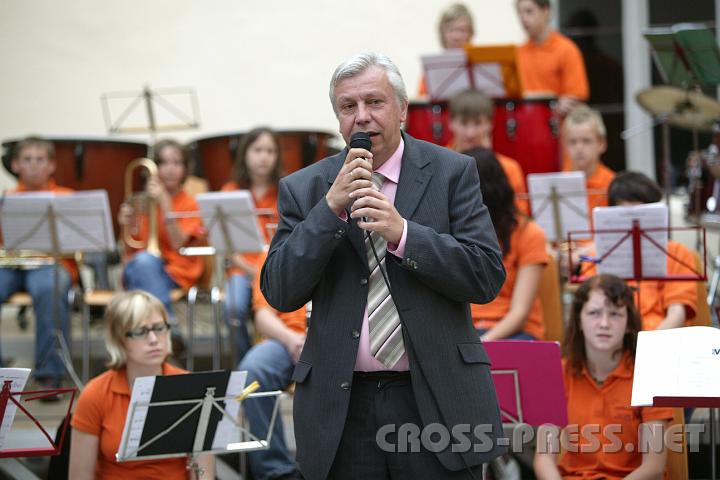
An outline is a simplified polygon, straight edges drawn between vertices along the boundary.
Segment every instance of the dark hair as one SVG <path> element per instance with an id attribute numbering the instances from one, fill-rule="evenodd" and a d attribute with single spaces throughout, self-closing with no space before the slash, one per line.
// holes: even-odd
<path id="1" fill-rule="evenodd" d="M 510 249 L 510 236 L 518 224 L 515 202 L 515 194 L 502 167 L 492 151 L 485 148 L 477 147 L 462 153 L 474 158 L 480 179 L 480 183 L 483 200 L 489 211 L 504 257 Z"/>
<path id="2" fill-rule="evenodd" d="M 480 117 L 485 117 L 489 120 L 492 120 L 494 112 L 494 106 L 492 100 L 485 94 L 477 90 L 471 89 L 467 89 L 456 94 L 449 100 L 449 110 L 451 119 L 460 118 L 463 120 L 476 119 Z"/>
<path id="3" fill-rule="evenodd" d="M 583 282 L 574 295 L 563 343 L 563 353 L 575 375 L 579 375 L 587 361 L 587 357 L 585 349 L 585 339 L 581 327 L 581 311 L 588 300 L 591 291 L 596 289 L 601 290 L 610 302 L 616 307 L 627 307 L 627 323 L 626 332 L 623 339 L 622 352 L 629 352 L 631 356 L 635 357 L 637 338 L 638 333 L 641 329 L 641 323 L 640 316 L 635 305 L 633 295 L 633 289 L 621 279 L 613 275 L 607 274 L 601 274 L 590 278 Z"/>
<path id="4" fill-rule="evenodd" d="M 246 158 L 247 152 L 251 145 L 260 137 L 265 134 L 270 135 L 275 145 L 277 154 L 276 163 L 271 174 L 272 183 L 277 186 L 283 174 L 282 167 L 282 159 L 279 139 L 274 131 L 268 127 L 257 127 L 244 134 L 237 151 L 233 173 L 233 178 L 239 189 L 247 189 L 251 187 L 250 173 L 247 167 Z"/>
<path id="5" fill-rule="evenodd" d="M 615 206 L 622 202 L 629 202 L 652 203 L 659 202 L 662 198 L 662 192 L 659 186 L 652 180 L 642 173 L 633 171 L 625 171 L 617 174 L 608 187 L 608 205 Z"/>
<path id="6" fill-rule="evenodd" d="M 17 143 L 14 148 L 12 159 L 15 160 L 19 159 L 20 154 L 23 149 L 30 147 L 36 147 L 45 150 L 50 160 L 55 159 L 55 151 L 54 144 L 50 141 L 36 135 L 32 135 L 24 138 Z"/>
<path id="7" fill-rule="evenodd" d="M 542 8 L 550 8 L 551 6 L 550 0 L 530 0 L 534 3 L 539 7 Z M 518 2 L 522 0 L 517 0 L 517 4 Z"/>

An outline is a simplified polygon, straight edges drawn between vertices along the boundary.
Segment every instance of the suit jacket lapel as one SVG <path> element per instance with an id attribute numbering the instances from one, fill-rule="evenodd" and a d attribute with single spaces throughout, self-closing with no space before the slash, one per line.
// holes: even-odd
<path id="1" fill-rule="evenodd" d="M 429 183 L 431 176 L 431 172 L 425 168 L 430 162 L 421 148 L 419 142 L 408 135 L 403 133 L 403 137 L 405 144 L 405 149 L 403 155 L 401 171 L 395 201 L 395 207 L 403 218 L 410 219 L 415 211 Z"/>
<path id="2" fill-rule="evenodd" d="M 363 234 L 363 230 L 359 228 L 354 220 L 350 219 L 351 226 L 350 227 L 348 236 L 352 245 L 365 264 L 366 260 L 365 244 Z M 327 180 L 330 185 L 333 184 L 341 168 L 348 151 L 345 149 L 337 155 L 338 159 L 333 163 L 332 167 L 328 169 Z"/>

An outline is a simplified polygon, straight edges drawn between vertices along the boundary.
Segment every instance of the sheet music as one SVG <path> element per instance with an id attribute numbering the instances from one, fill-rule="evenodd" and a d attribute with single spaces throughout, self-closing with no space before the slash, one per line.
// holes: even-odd
<path id="1" fill-rule="evenodd" d="M 438 100 L 448 99 L 457 93 L 472 87 L 493 98 L 506 96 L 500 64 L 495 62 L 479 63 L 474 63 L 471 68 L 472 76 L 472 83 L 468 69 L 468 58 L 464 49 L 449 49 L 442 53 L 422 56 L 421 59 L 425 73 L 428 93 L 431 98 Z"/>
<path id="2" fill-rule="evenodd" d="M 107 192 L 103 190 L 94 190 L 58 195 L 48 192 L 12 194 L 5 197 L 2 215 L 2 229 L 7 250 L 23 249 L 54 253 L 54 248 L 48 213 L 50 205 L 55 213 L 58 245 L 60 254 L 69 254 L 79 251 L 87 252 L 108 251 L 114 249 L 115 244 Z"/>
<path id="3" fill-rule="evenodd" d="M 712 327 L 701 327 L 697 326 L 663 330 L 645 331 L 639 332 L 636 355 L 631 406 L 652 406 L 654 396 L 686 397 L 720 397 L 720 330 Z"/>
<path id="4" fill-rule="evenodd" d="M 26 368 L 0 368 L 0 389 L 6 380 L 12 380 L 11 392 L 23 391 L 31 370 Z M 4 415 L 0 424 L 0 451 L 6 447 L 5 443 L 13 423 L 17 408 L 11 401 L 8 401 Z M 21 397 L 15 397 L 18 401 Z"/>
<path id="5" fill-rule="evenodd" d="M 584 172 L 559 172 L 557 173 L 534 173 L 527 176 L 529 195 L 533 217 L 543 230 L 548 241 L 558 242 L 567 240 L 567 232 L 590 231 L 585 175 Z M 553 186 L 559 197 L 558 203 L 561 237 L 558 239 L 555 214 L 551 194 Z M 573 235 L 573 239 L 588 239 L 590 235 Z"/>
<path id="6" fill-rule="evenodd" d="M 5 248 L 10 251 L 19 249 L 45 251 L 51 250 L 49 241 L 50 237 L 50 232 L 46 217 L 47 210 L 55 195 L 50 192 L 30 192 L 7 195 L 4 199 L 1 215 L 1 222 Z"/>
<path id="7" fill-rule="evenodd" d="M 218 424 L 214 437 L 212 445 L 212 449 L 224 449 L 227 445 L 238 441 L 240 434 L 240 429 L 229 419 L 224 416 Z M 247 371 L 233 371 L 231 373 L 226 392 L 226 397 L 235 396 L 239 395 L 245 387 L 247 375 Z M 240 403 L 234 400 L 225 400 L 225 410 L 232 418 L 237 419 L 240 407 Z"/>
<path id="8" fill-rule="evenodd" d="M 150 403 L 155 383 L 155 376 L 148 376 L 146 377 L 137 377 L 134 382 L 129 406 L 126 418 L 119 450 L 118 454 L 122 454 L 125 458 L 133 458 L 137 457 L 137 448 L 139 447 L 149 408 L 148 406 L 136 406 L 133 413 L 133 405 Z M 132 413 L 132 424 L 128 424 Z"/>
<path id="9" fill-rule="evenodd" d="M 239 190 L 228 192 L 211 192 L 200 194 L 196 197 L 203 219 L 204 224 L 209 232 L 209 241 L 217 252 L 226 253 L 261 252 L 264 248 L 264 237 L 261 232 L 255 211 L 255 207 L 250 190 Z M 221 220 L 221 216 L 225 218 L 225 224 L 229 235 L 230 245 L 226 241 Z"/>
<path id="10" fill-rule="evenodd" d="M 619 242 L 627 233 L 602 233 L 602 230 L 631 230 L 633 220 L 639 220 L 641 230 L 655 228 L 668 229 L 668 213 L 667 206 L 662 203 L 654 203 L 634 206 L 596 207 L 593 212 L 593 219 L 596 232 L 595 239 L 598 259 L 611 249 L 615 248 L 597 267 L 598 272 L 613 274 L 621 278 L 628 279 L 634 277 L 633 265 L 633 247 L 632 238 L 628 237 L 618 245 Z M 644 232 L 650 237 L 661 247 L 659 248 L 646 238 L 641 238 L 642 272 L 642 277 L 667 277 L 667 230 Z"/>
<path id="11" fill-rule="evenodd" d="M 56 196 L 54 200 L 55 207 L 58 218 L 58 233 L 62 252 L 68 252 L 80 251 L 89 252 L 109 251 L 115 249 L 115 240 L 112 225 L 108 195 L 105 190 L 80 191 L 70 195 Z"/>

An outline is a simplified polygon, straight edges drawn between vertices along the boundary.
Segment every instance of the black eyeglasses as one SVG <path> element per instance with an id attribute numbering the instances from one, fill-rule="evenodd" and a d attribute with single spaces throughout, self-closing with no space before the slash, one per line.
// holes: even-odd
<path id="1" fill-rule="evenodd" d="M 152 332 L 159 336 L 160 335 L 166 333 L 170 329 L 170 325 L 165 322 L 161 323 L 158 323 L 151 326 L 144 326 L 130 331 L 125 334 L 126 337 L 135 339 L 146 338 L 150 332 Z"/>

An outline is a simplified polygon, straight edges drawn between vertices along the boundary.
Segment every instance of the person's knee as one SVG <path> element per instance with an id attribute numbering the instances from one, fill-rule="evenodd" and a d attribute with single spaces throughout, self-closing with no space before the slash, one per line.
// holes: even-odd
<path id="1" fill-rule="evenodd" d="M 127 263 L 123 271 L 123 279 L 125 283 L 142 281 L 149 274 L 162 270 L 163 266 L 162 260 L 159 258 L 146 252 L 139 252 Z"/>

